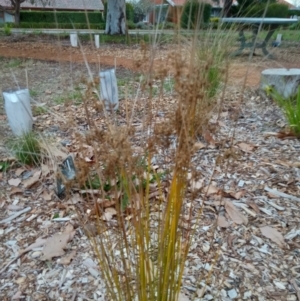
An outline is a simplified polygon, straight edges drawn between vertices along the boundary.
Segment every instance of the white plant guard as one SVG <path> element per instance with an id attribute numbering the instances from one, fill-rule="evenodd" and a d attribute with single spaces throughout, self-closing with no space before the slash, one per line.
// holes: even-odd
<path id="1" fill-rule="evenodd" d="M 13 90 L 3 91 L 3 96 L 5 104 L 5 109 L 10 127 L 15 135 L 20 136 L 31 131 L 33 122 L 31 107 L 30 102 L 30 94 L 28 89 L 19 89 L 17 90 Z"/>
<path id="2" fill-rule="evenodd" d="M 117 81 L 115 73 L 115 69 L 107 69 L 109 70 L 101 71 L 100 74 L 100 96 L 102 101 L 104 102 L 106 110 L 117 110 L 119 106 L 118 91 Z"/>

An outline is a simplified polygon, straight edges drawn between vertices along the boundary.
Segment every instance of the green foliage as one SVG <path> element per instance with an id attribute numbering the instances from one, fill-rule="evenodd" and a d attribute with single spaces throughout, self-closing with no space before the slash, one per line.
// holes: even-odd
<path id="1" fill-rule="evenodd" d="M 54 12 L 50 11 L 21 11 L 20 16 L 20 20 L 22 24 L 22 22 L 35 23 L 66 23 L 70 24 L 75 23 L 79 23 L 88 24 L 86 23 L 94 24 L 103 23 L 102 13 L 98 12 L 70 12 L 58 11 Z"/>
<path id="2" fill-rule="evenodd" d="M 136 29 L 136 26 L 134 22 L 130 20 L 127 20 L 126 24 L 127 24 L 128 29 Z"/>
<path id="3" fill-rule="evenodd" d="M 105 24 L 103 23 L 96 24 L 78 23 L 59 23 L 61 24 L 55 23 L 46 23 L 42 22 L 38 23 L 24 22 L 22 22 L 19 27 L 22 28 L 37 28 L 41 29 L 45 28 L 50 28 L 69 29 L 97 29 L 102 30 L 100 29 L 105 29 Z"/>
<path id="4" fill-rule="evenodd" d="M 288 6 L 284 4 L 279 3 L 275 0 L 237 0 L 238 4 L 237 6 L 233 6 L 231 10 L 234 16 L 235 15 L 241 17 L 243 16 L 248 17 L 262 17 L 264 13 L 266 6 L 267 5 L 268 5 L 265 16 L 267 17 L 286 18 L 288 15 Z"/>
<path id="5" fill-rule="evenodd" d="M 5 35 L 11 35 L 11 28 L 10 24 L 5 23 L 4 27 L 4 31 Z"/>
<path id="6" fill-rule="evenodd" d="M 126 20 L 129 21 L 134 22 L 134 8 L 132 4 L 130 3 L 126 3 Z"/>
<path id="7" fill-rule="evenodd" d="M 300 16 L 300 9 L 289 9 L 288 11 L 288 15 L 291 16 Z"/>
<path id="8" fill-rule="evenodd" d="M 182 17 L 181 18 L 181 24 L 182 28 L 196 29 L 196 28 L 198 24 L 198 29 L 202 23 L 208 23 L 210 19 L 211 11 L 211 5 L 209 4 L 204 3 L 200 2 L 200 3 L 194 0 L 189 0 L 185 5 L 183 9 Z"/>
<path id="9" fill-rule="evenodd" d="M 33 116 L 37 116 L 42 115 L 46 113 L 47 113 L 47 111 L 45 107 L 41 106 L 37 106 L 32 108 Z"/>
<path id="10" fill-rule="evenodd" d="M 10 167 L 10 163 L 6 161 L 0 161 L 0 172 L 7 172 Z"/>
<path id="11" fill-rule="evenodd" d="M 207 73 L 209 86 L 208 93 L 208 97 L 214 97 L 216 94 L 220 84 L 221 78 L 221 76 L 219 68 L 215 66 L 211 66 L 208 70 L 208 75 Z"/>
<path id="12" fill-rule="evenodd" d="M 298 21 L 298 22 L 291 25 L 289 27 L 290 30 L 300 30 L 300 21 Z"/>
<path id="13" fill-rule="evenodd" d="M 11 144 L 11 148 L 15 155 L 18 161 L 26 165 L 34 165 L 38 166 L 40 162 L 41 150 L 40 144 L 36 136 L 31 132 L 25 134 L 20 137 L 15 141 Z"/>
<path id="14" fill-rule="evenodd" d="M 141 21 L 137 23 L 136 24 L 136 28 L 145 30 L 149 29 L 153 29 L 153 25 L 149 24 L 145 24 L 145 23 Z"/>
<path id="15" fill-rule="evenodd" d="M 211 23 L 219 23 L 220 19 L 219 17 L 211 17 L 210 20 Z"/>
<path id="16" fill-rule="evenodd" d="M 161 29 L 173 29 L 175 28 L 175 24 L 171 22 L 164 22 L 160 24 L 159 24 L 158 28 Z"/>
<path id="17" fill-rule="evenodd" d="M 296 135 L 300 135 L 300 86 L 296 95 L 287 99 L 281 96 L 277 91 L 269 90 L 268 92 L 283 110 L 288 122 L 291 129 Z"/>
<path id="18" fill-rule="evenodd" d="M 265 16 L 266 17 L 286 18 L 288 15 L 288 6 L 284 4 L 276 3 L 268 5 Z M 266 4 L 262 3 L 260 4 L 256 4 L 249 7 L 248 8 L 245 12 L 246 16 L 249 17 L 262 17 L 264 14 L 266 8 Z"/>

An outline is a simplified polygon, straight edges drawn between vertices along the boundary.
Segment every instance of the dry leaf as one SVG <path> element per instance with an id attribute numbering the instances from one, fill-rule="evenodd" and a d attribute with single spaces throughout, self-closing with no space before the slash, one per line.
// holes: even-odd
<path id="1" fill-rule="evenodd" d="M 105 211 L 106 212 L 108 212 L 112 214 L 112 215 L 116 215 L 117 213 L 116 209 L 111 207 L 110 208 L 106 208 Z"/>
<path id="2" fill-rule="evenodd" d="M 227 213 L 232 220 L 234 222 L 237 224 L 245 224 L 245 226 L 248 222 L 248 218 L 242 214 L 242 213 L 231 201 L 225 200 L 225 208 Z"/>
<path id="3" fill-rule="evenodd" d="M 191 182 L 191 190 L 194 191 L 201 189 L 203 186 L 203 184 L 204 180 L 202 179 L 197 181 L 193 180 Z"/>
<path id="4" fill-rule="evenodd" d="M 108 208 L 106 208 L 103 216 L 103 220 L 110 221 L 113 217 L 113 216 L 117 214 L 117 212 L 114 208 L 110 207 Z"/>
<path id="5" fill-rule="evenodd" d="M 46 201 L 51 201 L 52 197 L 52 195 L 50 195 L 47 191 L 43 191 L 43 194 L 42 192 L 41 197 Z"/>
<path id="6" fill-rule="evenodd" d="M 259 207 L 257 206 L 255 202 L 251 201 L 248 201 L 246 204 L 250 207 L 258 214 L 260 211 Z"/>
<path id="7" fill-rule="evenodd" d="M 25 171 L 27 170 L 23 168 L 19 168 L 15 171 L 15 175 L 18 176 L 19 176 Z"/>
<path id="8" fill-rule="evenodd" d="M 46 243 L 46 239 L 38 238 L 37 238 L 35 242 L 30 245 L 25 249 L 20 251 L 21 255 L 23 253 L 25 253 L 34 249 L 42 246 Z"/>
<path id="9" fill-rule="evenodd" d="M 255 147 L 254 145 L 249 144 L 242 142 L 243 143 L 238 143 L 237 145 L 242 151 L 247 152 L 252 152 Z"/>
<path id="10" fill-rule="evenodd" d="M 246 194 L 246 190 L 242 190 L 235 193 L 233 192 L 230 192 L 230 195 L 234 198 L 238 200 Z"/>
<path id="11" fill-rule="evenodd" d="M 76 251 L 74 250 L 73 249 L 70 253 L 64 256 L 60 259 L 58 263 L 65 265 L 71 264 L 69 263 L 72 261 L 76 254 Z"/>
<path id="12" fill-rule="evenodd" d="M 205 132 L 204 130 L 203 137 L 208 144 L 209 142 L 210 146 L 211 146 L 215 147 L 216 143 L 214 139 L 208 130 L 206 130 Z"/>
<path id="13" fill-rule="evenodd" d="M 65 254 L 64 248 L 65 249 L 66 247 L 68 242 L 74 238 L 75 232 L 72 225 L 69 224 L 66 228 L 64 232 L 61 234 L 56 234 L 49 238 L 47 240 L 44 246 L 43 251 L 43 255 L 40 260 L 52 260 L 53 257 L 61 256 Z"/>
<path id="14" fill-rule="evenodd" d="M 17 187 L 13 187 L 10 192 L 9 195 L 11 196 L 16 194 L 20 194 L 23 193 L 23 190 Z"/>
<path id="15" fill-rule="evenodd" d="M 44 164 L 41 165 L 42 174 L 43 176 L 47 176 L 50 172 L 50 170 L 48 166 Z"/>
<path id="16" fill-rule="evenodd" d="M 17 178 L 15 179 L 13 178 L 9 180 L 8 183 L 9 185 L 17 187 L 21 182 L 21 180 Z"/>
<path id="17" fill-rule="evenodd" d="M 23 185 L 26 189 L 30 188 L 39 181 L 39 179 L 41 175 L 41 171 L 36 171 L 33 175 L 33 176 L 28 179 L 24 181 L 23 180 Z"/>
<path id="18" fill-rule="evenodd" d="M 218 226 L 222 228 L 226 228 L 229 227 L 229 223 L 224 216 L 220 215 L 219 214 L 217 222 Z"/>
<path id="19" fill-rule="evenodd" d="M 193 147 L 195 151 L 202 149 L 206 147 L 206 145 L 200 142 L 196 142 Z"/>
<path id="20" fill-rule="evenodd" d="M 209 185 L 209 186 L 204 187 L 202 191 L 208 195 L 215 194 L 219 192 L 219 188 L 217 188 L 217 187 L 213 185 Z"/>
<path id="21" fill-rule="evenodd" d="M 260 228 L 262 235 L 263 235 L 279 245 L 280 247 L 284 247 L 285 243 L 284 239 L 281 233 L 279 232 L 275 229 L 269 226 L 265 226 Z"/>

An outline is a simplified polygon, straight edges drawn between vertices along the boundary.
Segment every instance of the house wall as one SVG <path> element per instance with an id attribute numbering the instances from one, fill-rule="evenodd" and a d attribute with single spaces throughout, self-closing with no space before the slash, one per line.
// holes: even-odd
<path id="1" fill-rule="evenodd" d="M 6 12 L 4 12 L 4 19 L 5 23 L 14 23 L 15 21 L 14 15 L 10 14 L 9 14 Z"/>
<path id="2" fill-rule="evenodd" d="M 7 23 L 14 23 L 15 21 L 14 15 L 3 11 L 0 11 L 0 24 Z"/>

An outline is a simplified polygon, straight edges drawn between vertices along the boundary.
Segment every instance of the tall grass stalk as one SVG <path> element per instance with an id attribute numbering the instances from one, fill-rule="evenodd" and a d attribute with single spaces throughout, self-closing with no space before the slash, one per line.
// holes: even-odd
<path id="1" fill-rule="evenodd" d="M 297 92 L 294 96 L 287 98 L 281 96 L 278 92 L 273 89 L 272 88 L 269 92 L 270 94 L 273 98 L 283 110 L 284 114 L 285 115 L 290 127 L 291 131 L 295 133 L 298 136 L 300 136 L 300 87 L 299 87 Z"/>
<path id="2" fill-rule="evenodd" d="M 205 31 L 196 30 L 192 36 L 182 36 L 179 29 L 174 35 L 173 51 L 160 66 L 155 60 L 159 45 L 159 33 L 154 31 L 153 49 L 144 50 L 139 65 L 145 71 L 143 75 L 144 81 L 141 88 L 151 88 L 147 101 L 141 104 L 139 90 L 133 105 L 126 106 L 126 124 L 121 125 L 116 121 L 119 115 L 103 113 L 105 124 L 102 128 L 95 127 L 87 112 L 90 128 L 86 136 L 78 135 L 78 139 L 83 146 L 88 144 L 94 148 L 94 166 L 79 158 L 76 163 L 78 185 L 86 191 L 90 189 L 97 178 L 97 193 L 85 194 L 86 201 L 93 204 L 92 210 L 78 211 L 78 215 L 91 243 L 101 271 L 101 277 L 105 283 L 107 299 L 117 301 L 128 301 L 132 300 L 145 301 L 153 300 L 166 301 L 177 301 L 182 289 L 182 279 L 190 245 L 195 231 L 192 222 L 201 218 L 202 206 L 196 208 L 193 202 L 197 196 L 196 192 L 191 193 L 191 180 L 196 181 L 201 178 L 193 161 L 195 157 L 194 144 L 207 127 L 212 111 L 217 110 L 219 92 L 224 85 L 222 81 L 228 67 L 227 54 L 231 42 L 230 33 L 224 36 L 224 31 L 216 32 L 209 29 Z M 165 114 L 164 120 L 158 124 L 154 120 L 154 99 L 151 91 L 153 80 L 159 80 L 163 83 L 171 71 L 174 78 L 175 102 Z M 139 109 L 143 109 L 142 124 L 143 132 L 138 134 L 132 123 Z M 160 167 L 171 171 L 162 178 L 154 163 L 158 157 Z M 88 97 L 84 97 L 83 105 L 88 113 L 92 92 L 87 90 Z M 136 154 L 136 136 L 141 136 L 139 142 L 140 152 Z M 114 206 L 115 212 L 107 210 L 107 201 Z M 89 89 L 98 89 L 93 79 Z M 96 235 L 88 226 L 91 222 Z"/>

